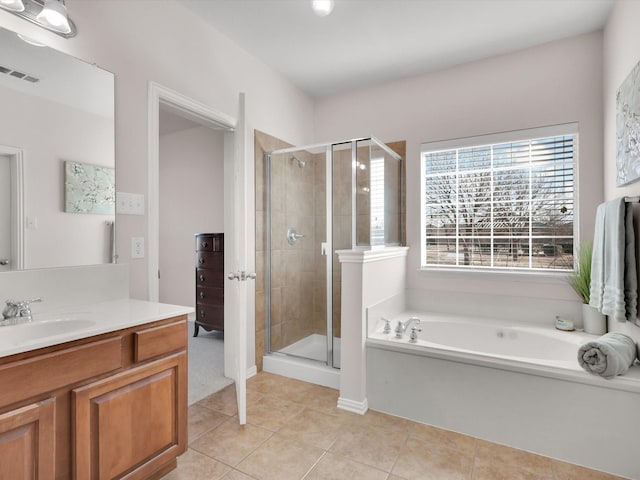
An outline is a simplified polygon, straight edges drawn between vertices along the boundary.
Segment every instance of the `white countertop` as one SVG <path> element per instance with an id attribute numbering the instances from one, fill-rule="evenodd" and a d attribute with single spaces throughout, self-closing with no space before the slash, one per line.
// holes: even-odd
<path id="1" fill-rule="evenodd" d="M 190 313 L 194 311 L 193 307 L 180 306 L 130 299 L 122 299 L 79 306 L 74 308 L 67 308 L 33 315 L 33 321 L 17 325 L 0 326 L 0 357 L 4 357 L 33 350 L 131 327 Z"/>

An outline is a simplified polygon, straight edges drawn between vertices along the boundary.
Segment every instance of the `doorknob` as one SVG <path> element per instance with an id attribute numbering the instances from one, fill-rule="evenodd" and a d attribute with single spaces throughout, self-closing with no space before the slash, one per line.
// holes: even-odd
<path id="1" fill-rule="evenodd" d="M 244 272 L 246 271 L 242 271 L 238 272 L 232 272 L 227 275 L 227 278 L 230 280 L 246 281 L 248 279 L 254 279 L 256 278 L 256 274 L 255 272 L 249 273 Z"/>

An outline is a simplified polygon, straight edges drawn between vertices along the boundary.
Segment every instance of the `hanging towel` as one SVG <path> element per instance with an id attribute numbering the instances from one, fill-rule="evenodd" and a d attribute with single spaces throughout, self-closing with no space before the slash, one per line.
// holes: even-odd
<path id="1" fill-rule="evenodd" d="M 634 320 L 637 313 L 637 281 L 635 251 L 635 235 L 633 225 L 632 205 L 626 203 L 623 197 L 599 205 L 597 210 L 593 246 L 592 269 L 589 304 L 616 321 Z"/>
<path id="2" fill-rule="evenodd" d="M 624 374 L 634 362 L 637 355 L 637 346 L 633 339 L 624 334 L 616 332 L 611 332 L 604 335 L 596 340 L 588 342 L 580 347 L 578 351 L 578 362 L 587 372 L 605 377 L 609 377 Z"/>

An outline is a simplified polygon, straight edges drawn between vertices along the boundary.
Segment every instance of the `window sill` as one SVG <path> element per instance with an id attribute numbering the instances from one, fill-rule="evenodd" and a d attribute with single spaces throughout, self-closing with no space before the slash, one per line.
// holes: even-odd
<path id="1" fill-rule="evenodd" d="M 425 277 L 438 278 L 472 278 L 478 280 L 485 280 L 507 282 L 537 283 L 552 284 L 567 284 L 571 271 L 561 272 L 527 271 L 499 270 L 491 270 L 472 268 L 464 269 L 440 267 L 420 267 L 416 270 Z"/>

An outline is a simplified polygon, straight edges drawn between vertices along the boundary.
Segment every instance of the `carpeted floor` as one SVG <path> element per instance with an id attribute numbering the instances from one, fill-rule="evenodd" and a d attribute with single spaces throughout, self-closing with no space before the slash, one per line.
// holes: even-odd
<path id="1" fill-rule="evenodd" d="M 211 394 L 216 392 L 233 383 L 232 379 L 224 377 L 224 359 L 223 340 L 220 335 L 200 328 L 198 337 L 193 338 L 194 323 L 189 320 L 188 325 L 189 333 L 188 344 L 188 405 L 192 404 Z"/>

